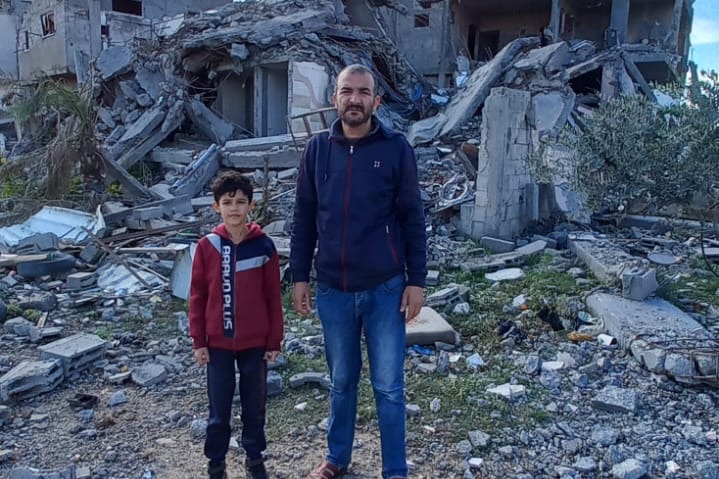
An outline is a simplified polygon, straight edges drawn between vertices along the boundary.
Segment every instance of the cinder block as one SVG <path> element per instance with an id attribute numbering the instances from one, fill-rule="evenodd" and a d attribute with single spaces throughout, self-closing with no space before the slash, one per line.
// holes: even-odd
<path id="1" fill-rule="evenodd" d="M 656 269 L 642 270 L 633 269 L 622 274 L 622 293 L 623 297 L 637 301 L 642 301 L 651 295 L 654 294 L 658 287 L 656 279 Z"/>
<path id="2" fill-rule="evenodd" d="M 67 276 L 66 285 L 68 289 L 74 290 L 87 288 L 91 287 L 95 285 L 97 280 L 97 274 L 94 272 L 77 272 L 79 273 L 74 273 Z"/>
<path id="3" fill-rule="evenodd" d="M 0 378 L 0 401 L 3 402 L 26 399 L 53 390 L 64 379 L 63 369 L 61 363 L 53 359 L 41 361 L 23 361 Z"/>
<path id="4" fill-rule="evenodd" d="M 39 347 L 40 355 L 41 359 L 55 359 L 60 361 L 62 365 L 66 375 L 82 370 L 90 366 L 94 362 L 102 358 L 104 354 L 107 342 L 95 334 L 79 333 L 72 336 L 67 337 Z"/>
<path id="5" fill-rule="evenodd" d="M 505 253 L 513 251 L 515 248 L 515 244 L 514 242 L 488 236 L 483 236 L 480 241 L 480 245 L 484 248 L 489 250 L 493 253 Z"/>

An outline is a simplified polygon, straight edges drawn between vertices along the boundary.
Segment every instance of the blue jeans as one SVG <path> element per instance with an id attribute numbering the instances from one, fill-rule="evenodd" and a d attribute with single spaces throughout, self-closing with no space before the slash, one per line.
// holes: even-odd
<path id="1" fill-rule="evenodd" d="M 404 315 L 400 311 L 401 299 L 405 285 L 404 276 L 397 276 L 370 290 L 359 292 L 343 292 L 320 283 L 317 288 L 317 311 L 323 327 L 326 357 L 331 377 L 330 400 L 330 414 L 327 439 L 329 452 L 325 460 L 342 469 L 350 465 L 357 408 L 358 385 L 362 363 L 361 346 L 361 336 L 364 329 L 370 369 L 370 378 L 374 393 L 379 425 L 384 478 L 395 476 L 406 477 L 408 472 L 406 460 L 405 431 L 404 365 L 405 331 Z"/>

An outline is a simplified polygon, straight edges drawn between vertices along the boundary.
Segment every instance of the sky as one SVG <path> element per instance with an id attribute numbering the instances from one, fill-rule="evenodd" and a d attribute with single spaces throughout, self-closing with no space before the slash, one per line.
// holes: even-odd
<path id="1" fill-rule="evenodd" d="M 696 63 L 700 69 L 708 70 L 713 69 L 719 72 L 719 0 L 695 0 L 693 21 L 691 35 L 691 42 L 690 59 Z"/>

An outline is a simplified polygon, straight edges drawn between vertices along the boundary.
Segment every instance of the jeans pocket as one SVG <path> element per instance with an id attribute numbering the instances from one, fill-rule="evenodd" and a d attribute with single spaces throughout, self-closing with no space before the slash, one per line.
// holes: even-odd
<path id="1" fill-rule="evenodd" d="M 381 284 L 378 289 L 379 292 L 390 293 L 394 293 L 400 291 L 404 288 L 405 282 L 404 275 L 398 275 L 394 277 Z"/>
<path id="2" fill-rule="evenodd" d="M 322 283 L 318 283 L 317 286 L 317 294 L 320 295 L 325 295 L 330 294 L 333 290 L 333 288 L 326 284 Z"/>

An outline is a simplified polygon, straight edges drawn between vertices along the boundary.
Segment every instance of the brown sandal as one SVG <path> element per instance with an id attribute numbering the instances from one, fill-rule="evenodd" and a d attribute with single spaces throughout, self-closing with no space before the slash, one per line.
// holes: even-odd
<path id="1" fill-rule="evenodd" d="M 310 472 L 306 479 L 338 479 L 342 477 L 346 471 L 345 469 L 341 469 L 334 465 L 324 460 L 320 465 L 315 468 L 312 472 Z"/>

